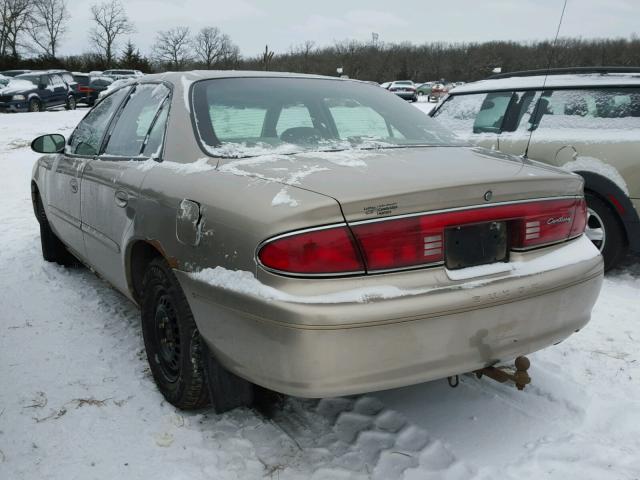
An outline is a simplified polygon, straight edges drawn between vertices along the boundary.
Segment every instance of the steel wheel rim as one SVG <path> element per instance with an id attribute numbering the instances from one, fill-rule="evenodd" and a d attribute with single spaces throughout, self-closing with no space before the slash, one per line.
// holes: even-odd
<path id="1" fill-rule="evenodd" d="M 604 227 L 604 224 L 600 216 L 592 209 L 588 207 L 587 212 L 587 222 L 585 230 L 586 235 L 598 249 L 601 253 L 605 247 L 606 239 L 606 231 Z"/>
<path id="2" fill-rule="evenodd" d="M 154 316 L 154 327 L 157 349 L 156 359 L 162 373 L 168 382 L 173 383 L 177 381 L 180 371 L 181 350 L 179 330 L 177 316 L 173 303 L 168 295 L 165 294 L 160 297 L 157 304 Z"/>

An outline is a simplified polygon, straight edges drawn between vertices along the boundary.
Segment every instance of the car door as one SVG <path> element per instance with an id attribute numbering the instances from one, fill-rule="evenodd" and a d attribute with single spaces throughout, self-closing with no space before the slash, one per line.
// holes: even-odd
<path id="1" fill-rule="evenodd" d="M 60 75 L 56 74 L 50 75 L 52 90 L 51 96 L 50 97 L 49 106 L 56 106 L 65 105 L 67 97 L 68 87 Z"/>
<path id="2" fill-rule="evenodd" d="M 136 211 L 139 189 L 147 170 L 139 167 L 142 161 L 159 157 L 169 105 L 170 89 L 163 84 L 143 84 L 135 87 L 114 119 L 107 133 L 101 154 L 86 165 L 82 181 L 82 220 L 86 252 L 92 265 L 103 277 L 122 290 L 126 289 L 126 279 L 123 260 L 126 234 L 131 227 Z"/>
<path id="3" fill-rule="evenodd" d="M 81 180 L 84 169 L 88 161 L 96 156 L 98 152 L 111 117 L 126 94 L 126 90 L 116 92 L 108 97 L 89 113 L 78 125 L 66 145 L 64 153 L 56 156 L 46 174 L 46 199 L 49 219 L 58 235 L 74 252 L 78 257 L 85 258 L 84 237 L 82 232 L 81 215 Z"/>

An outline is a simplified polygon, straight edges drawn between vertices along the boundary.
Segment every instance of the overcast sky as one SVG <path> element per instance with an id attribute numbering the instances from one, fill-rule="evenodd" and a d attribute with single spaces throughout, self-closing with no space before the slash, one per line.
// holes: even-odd
<path id="1" fill-rule="evenodd" d="M 306 40 L 313 40 L 320 46 L 346 39 L 370 40 L 372 32 L 378 33 L 381 41 L 390 42 L 410 41 L 417 44 L 434 41 L 534 40 L 554 37 L 564 0 L 382 0 L 324 0 L 311 2 L 302 0 L 124 0 L 124 5 L 136 28 L 136 33 L 130 36 L 144 53 L 148 53 L 158 30 L 187 25 L 193 30 L 208 26 L 216 26 L 228 33 L 246 56 L 256 55 L 264 49 L 265 44 L 278 53 Z M 620 37 L 640 33 L 640 0 L 569 0 L 560 36 L 601 37 Z M 89 9 L 92 2 L 85 0 L 68 0 L 71 21 L 62 45 L 63 54 L 81 53 L 89 50 L 87 33 L 91 26 Z"/>

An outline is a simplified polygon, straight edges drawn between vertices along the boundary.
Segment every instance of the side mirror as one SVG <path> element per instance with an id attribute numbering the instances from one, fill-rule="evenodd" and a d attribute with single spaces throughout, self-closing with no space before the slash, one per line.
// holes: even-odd
<path id="1" fill-rule="evenodd" d="M 32 141 L 31 145 L 31 149 L 37 153 L 50 154 L 60 153 L 64 151 L 66 141 L 64 136 L 59 134 L 49 134 L 38 137 Z"/>
<path id="2" fill-rule="evenodd" d="M 43 83 L 39 83 L 41 84 L 38 84 L 38 89 L 43 90 L 47 88 L 47 85 Z"/>

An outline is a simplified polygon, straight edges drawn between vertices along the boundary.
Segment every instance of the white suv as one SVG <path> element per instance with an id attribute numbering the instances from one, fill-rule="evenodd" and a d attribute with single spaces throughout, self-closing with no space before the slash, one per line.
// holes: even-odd
<path id="1" fill-rule="evenodd" d="M 589 206 L 588 235 L 603 254 L 606 269 L 613 267 L 629 249 L 640 253 L 640 77 L 640 68 L 579 68 L 507 73 L 455 88 L 430 115 L 472 143 L 492 149 L 563 167 L 584 177 L 586 198 Z"/>

